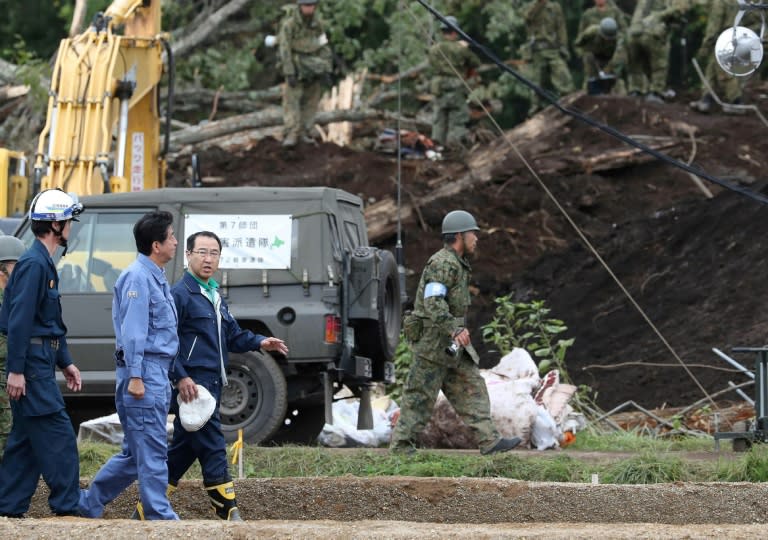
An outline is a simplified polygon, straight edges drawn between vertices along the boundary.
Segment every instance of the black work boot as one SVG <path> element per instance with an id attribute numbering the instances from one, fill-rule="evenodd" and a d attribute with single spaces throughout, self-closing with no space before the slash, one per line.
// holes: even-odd
<path id="1" fill-rule="evenodd" d="M 239 513 L 236 500 L 233 481 L 225 481 L 216 485 L 205 485 L 206 491 L 210 499 L 211 505 L 218 517 L 223 520 L 236 521 L 243 521 Z"/>
<path id="2" fill-rule="evenodd" d="M 521 439 L 518 437 L 514 437 L 510 438 L 501 438 L 495 445 L 488 449 L 482 450 L 480 454 L 487 455 L 498 453 L 501 453 L 509 451 L 517 447 L 521 443 Z"/>

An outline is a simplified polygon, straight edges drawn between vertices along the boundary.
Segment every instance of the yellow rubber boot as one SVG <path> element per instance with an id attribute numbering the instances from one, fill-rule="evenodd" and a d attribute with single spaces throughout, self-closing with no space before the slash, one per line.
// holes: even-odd
<path id="1" fill-rule="evenodd" d="M 239 513 L 237 506 L 233 481 L 229 481 L 218 485 L 205 486 L 206 491 L 210 499 L 211 505 L 217 516 L 222 520 L 237 521 L 243 521 Z"/>

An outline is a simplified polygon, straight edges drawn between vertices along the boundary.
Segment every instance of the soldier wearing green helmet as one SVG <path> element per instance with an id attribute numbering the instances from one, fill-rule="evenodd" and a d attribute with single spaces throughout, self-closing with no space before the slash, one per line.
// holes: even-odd
<path id="1" fill-rule="evenodd" d="M 6 371 L 7 339 L 5 335 L 0 334 L 0 462 L 2 459 L 3 451 L 12 423 L 12 417 L 9 400 L 6 390 Z M 0 306 L 2 303 L 4 291 L 16 262 L 26 249 L 23 243 L 18 238 L 11 236 L 0 236 Z"/>
<path id="2" fill-rule="evenodd" d="M 489 397 L 484 380 L 480 375 L 478 366 L 479 358 L 471 343 L 469 331 L 466 326 L 466 316 L 470 301 L 469 289 L 471 269 L 468 259 L 476 250 L 479 228 L 474 217 L 466 211 L 456 209 L 445 216 L 442 223 L 443 248 L 430 258 L 421 276 L 412 313 L 404 320 L 403 329 L 412 351 L 411 368 L 403 390 L 400 416 L 392 436 L 390 448 L 396 452 L 412 452 L 418 443 L 417 439 L 431 417 L 438 394 L 441 389 L 459 415 L 472 430 L 483 455 L 508 451 L 521 444 L 518 437 L 508 439 L 500 436 L 491 419 Z"/>
<path id="3" fill-rule="evenodd" d="M 605 5 L 600 12 L 597 5 L 583 13 L 581 22 L 583 26 L 574 43 L 575 49 L 582 55 L 585 75 L 585 84 L 587 91 L 590 95 L 613 93 L 622 94 L 627 93 L 623 78 L 626 63 L 625 34 L 624 14 L 617 8 Z M 605 14 L 605 16 L 596 20 L 595 15 Z"/>
<path id="4" fill-rule="evenodd" d="M 433 96 L 432 107 L 433 112 L 432 139 L 447 149 L 461 151 L 467 132 L 467 125 L 470 119 L 469 109 L 467 103 L 468 92 L 465 80 L 474 77 L 479 61 L 466 42 L 459 39 L 458 28 L 458 20 L 452 16 L 447 16 L 440 26 L 442 35 L 428 51 L 428 58 L 430 69 L 430 91 Z"/>
<path id="5" fill-rule="evenodd" d="M 280 65 L 286 82 L 283 95 L 284 123 L 283 146 L 295 146 L 298 141 L 314 144 L 312 133 L 318 105 L 324 91 L 332 85 L 333 58 L 328 39 L 324 29 L 324 24 L 317 11 L 317 0 L 297 0 L 297 5 L 288 9 L 285 17 L 281 23 L 278 39 Z"/>

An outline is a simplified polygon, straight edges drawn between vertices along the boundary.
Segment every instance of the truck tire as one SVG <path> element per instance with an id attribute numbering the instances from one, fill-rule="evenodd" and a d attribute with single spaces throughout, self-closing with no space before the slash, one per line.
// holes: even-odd
<path id="1" fill-rule="evenodd" d="M 244 441 L 257 444 L 269 440 L 282 424 L 285 417 L 287 405 L 287 384 L 283 373 L 276 361 L 268 354 L 251 352 L 242 354 L 230 353 L 227 371 L 228 385 L 222 389 L 222 396 L 220 410 L 222 427 L 226 440 L 230 442 L 237 439 L 238 430 L 242 428 Z"/>
<path id="2" fill-rule="evenodd" d="M 272 437 L 270 443 L 278 445 L 290 444 L 305 445 L 316 445 L 318 436 L 322 430 L 325 424 L 325 408 L 323 404 L 317 405 L 307 405 L 289 408 L 283 424 Z"/>
<path id="3" fill-rule="evenodd" d="M 361 320 L 356 330 L 357 334 L 358 354 L 373 359 L 374 365 L 375 377 L 382 377 L 378 372 L 383 370 L 383 363 L 391 361 L 399 344 L 401 324 L 401 314 L 400 286 L 395 259 L 392 253 L 388 251 L 380 251 L 381 256 L 380 271 L 380 280 L 377 295 L 377 305 L 378 315 L 377 320 Z"/>

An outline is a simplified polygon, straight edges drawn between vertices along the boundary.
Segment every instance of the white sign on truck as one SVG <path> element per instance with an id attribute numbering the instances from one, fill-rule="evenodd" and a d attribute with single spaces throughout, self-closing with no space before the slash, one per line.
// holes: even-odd
<path id="1" fill-rule="evenodd" d="M 219 266 L 222 269 L 289 269 L 291 257 L 292 223 L 292 215 L 185 214 L 184 237 L 203 230 L 214 232 L 222 241 L 222 253 Z"/>

